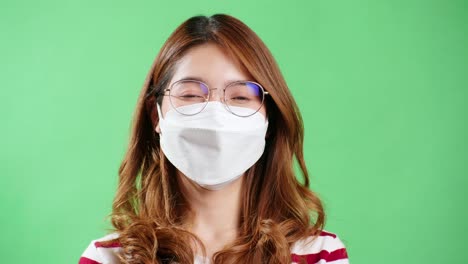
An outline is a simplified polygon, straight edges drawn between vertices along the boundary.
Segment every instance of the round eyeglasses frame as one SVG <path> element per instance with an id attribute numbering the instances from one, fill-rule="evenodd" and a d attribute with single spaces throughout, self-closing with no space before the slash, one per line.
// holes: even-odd
<path id="1" fill-rule="evenodd" d="M 192 116 L 198 114 L 204 110 L 208 103 L 211 97 L 211 90 L 216 90 L 219 88 L 211 88 L 205 83 L 201 81 L 192 79 L 182 79 L 173 83 L 170 88 L 166 88 L 161 92 L 157 95 L 164 96 L 169 96 L 171 106 L 179 113 L 183 115 Z M 259 111 L 263 105 L 265 100 L 265 95 L 269 94 L 263 87 L 263 86 L 256 82 L 252 81 L 235 81 L 227 84 L 222 90 L 222 98 L 220 98 L 222 103 L 226 109 L 228 111 L 234 115 L 241 117 L 248 117 L 253 115 Z M 178 111 L 176 106 L 173 103 L 172 99 L 171 91 L 174 85 L 181 82 L 185 82 L 190 81 L 199 83 L 203 85 L 208 88 L 208 96 L 205 100 L 205 105 L 201 109 L 201 110 L 193 114 L 189 114 L 183 113 Z M 238 84 L 243 84 L 245 83 L 252 83 L 258 86 L 261 90 L 261 94 L 262 98 L 260 106 L 251 114 L 245 116 L 243 115 L 239 115 L 233 112 L 226 103 L 225 96 L 225 90 L 231 86 Z M 169 95 L 164 93 L 169 92 Z"/>

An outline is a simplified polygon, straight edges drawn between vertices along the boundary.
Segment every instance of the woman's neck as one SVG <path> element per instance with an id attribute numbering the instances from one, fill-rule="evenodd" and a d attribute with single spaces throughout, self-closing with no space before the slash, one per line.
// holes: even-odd
<path id="1" fill-rule="evenodd" d="M 189 230 L 200 238 L 204 244 L 209 257 L 215 252 L 221 249 L 227 244 L 231 242 L 236 238 L 239 225 L 239 220 L 241 201 L 241 189 L 243 176 L 233 181 L 219 190 L 211 190 L 204 188 L 189 180 L 182 174 L 179 178 L 179 183 L 181 186 L 181 190 L 192 211 L 192 216 L 188 224 Z"/>

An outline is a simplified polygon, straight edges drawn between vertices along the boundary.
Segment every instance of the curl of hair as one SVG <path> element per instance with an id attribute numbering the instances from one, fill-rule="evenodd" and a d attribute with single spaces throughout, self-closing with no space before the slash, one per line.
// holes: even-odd
<path id="1" fill-rule="evenodd" d="M 184 221 L 192 216 L 190 207 L 180 190 L 176 177 L 176 170 L 163 154 L 159 145 L 159 137 L 154 128 L 158 121 L 155 104 L 161 102 L 156 95 L 167 86 L 173 75 L 176 62 L 192 47 L 210 42 L 220 46 L 256 81 L 262 84 L 270 95 L 265 101 L 269 122 L 265 149 L 261 158 L 246 173 L 242 188 L 243 201 L 241 207 L 240 225 L 237 238 L 222 250 L 214 254 L 212 263 L 290 263 L 290 246 L 295 242 L 306 237 L 318 235 L 323 228 L 325 215 L 321 201 L 309 187 L 309 177 L 303 155 L 303 127 L 302 118 L 276 62 L 267 47 L 253 31 L 238 19 L 224 14 L 217 14 L 210 17 L 196 16 L 187 20 L 174 31 L 163 46 L 153 63 L 143 86 L 134 115 L 128 149 L 119 169 L 119 183 L 110 216 L 114 231 L 119 234 L 118 241 L 122 246 L 121 262 L 126 264 L 181 263 L 192 263 L 195 256 L 195 248 L 199 247 L 205 252 L 202 244 L 198 238 L 184 227 Z M 303 181 L 297 179 L 293 168 L 295 158 L 302 173 Z"/>

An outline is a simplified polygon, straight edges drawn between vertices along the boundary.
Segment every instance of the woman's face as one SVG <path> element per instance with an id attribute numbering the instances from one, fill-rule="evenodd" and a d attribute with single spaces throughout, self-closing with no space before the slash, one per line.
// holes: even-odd
<path id="1" fill-rule="evenodd" d="M 217 88 L 218 90 L 211 91 L 210 101 L 220 101 L 221 92 L 224 87 L 229 83 L 240 80 L 248 80 L 253 81 L 250 76 L 237 66 L 234 61 L 229 58 L 216 44 L 210 43 L 206 43 L 192 48 L 180 59 L 175 68 L 175 73 L 168 86 L 169 87 L 175 82 L 181 79 L 189 77 L 199 79 L 208 85 L 212 89 Z M 164 118 L 166 112 L 172 109 L 168 96 L 163 96 L 163 98 L 161 110 Z M 264 104 L 259 111 L 261 113 L 266 117 L 266 112 Z M 160 133 L 159 123 L 156 128 L 156 132 Z"/>

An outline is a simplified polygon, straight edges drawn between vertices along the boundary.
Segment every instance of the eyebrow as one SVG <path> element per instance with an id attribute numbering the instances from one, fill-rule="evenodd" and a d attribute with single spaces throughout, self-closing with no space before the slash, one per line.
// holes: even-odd
<path id="1" fill-rule="evenodd" d="M 202 77 L 194 76 L 186 76 L 182 78 L 177 80 L 177 81 L 188 80 L 194 80 L 202 82 L 206 84 L 207 84 L 206 79 L 205 81 Z M 240 81 L 250 81 L 246 79 L 237 79 L 235 80 L 229 80 L 225 81 L 224 86 L 225 86 L 233 82 Z"/>

